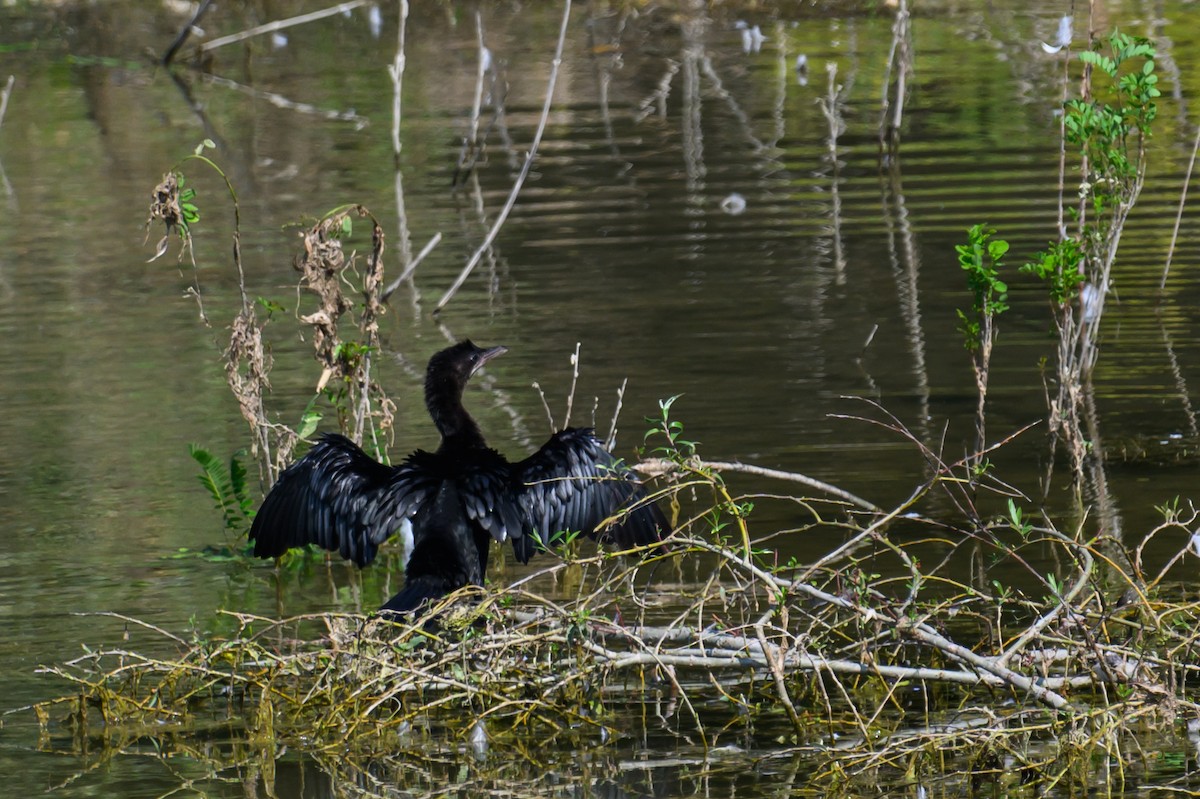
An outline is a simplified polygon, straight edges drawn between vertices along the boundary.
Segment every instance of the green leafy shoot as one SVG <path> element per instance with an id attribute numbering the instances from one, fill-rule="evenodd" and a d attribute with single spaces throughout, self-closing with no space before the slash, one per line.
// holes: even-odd
<path id="1" fill-rule="evenodd" d="M 1022 273 L 1033 275 L 1047 284 L 1047 289 L 1053 304 L 1061 307 L 1071 302 L 1077 295 L 1081 284 L 1085 282 L 1085 274 L 1083 268 L 1084 255 L 1079 241 L 1073 237 L 1049 244 L 1047 248 L 1036 256 L 1036 260 L 1019 267 Z"/>
<path id="2" fill-rule="evenodd" d="M 968 232 L 968 244 L 955 246 L 961 268 L 966 272 L 968 287 L 972 293 L 974 316 L 970 316 L 961 310 L 957 311 L 966 349 L 974 353 L 981 347 L 983 332 L 983 320 L 990 320 L 1008 310 L 1007 297 L 1008 286 L 1000 277 L 1001 260 L 1008 251 L 1009 245 L 1005 240 L 992 238 L 996 231 L 981 223 L 970 228 Z"/>
<path id="3" fill-rule="evenodd" d="M 242 462 L 245 452 L 240 450 L 232 455 L 227 465 L 200 446 L 193 444 L 189 448 L 190 455 L 201 467 L 200 481 L 206 488 L 223 517 L 226 530 L 240 534 L 247 532 L 254 515 L 254 504 L 249 495 L 246 469 Z"/>
<path id="4" fill-rule="evenodd" d="M 673 404 L 682 395 L 676 395 L 659 401 L 660 415 L 656 417 L 645 417 L 645 422 L 651 426 L 644 436 L 644 443 L 657 438 L 666 439 L 652 451 L 676 462 L 685 460 L 695 455 L 697 442 L 682 438 L 683 423 L 670 418 L 670 411 Z"/>

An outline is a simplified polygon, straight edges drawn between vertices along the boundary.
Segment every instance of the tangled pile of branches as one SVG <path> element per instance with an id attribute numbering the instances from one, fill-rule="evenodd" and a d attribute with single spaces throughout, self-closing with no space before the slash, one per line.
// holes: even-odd
<path id="1" fill-rule="evenodd" d="M 75 727 L 130 741 L 166 725 L 195 725 L 199 719 L 233 725 L 252 738 L 319 752 L 352 751 L 367 756 L 444 743 L 566 739 L 576 745 L 622 733 L 628 707 L 654 708 L 645 715 L 714 747 L 732 732 L 759 732 L 864 765 L 936 747 L 941 758 L 956 747 L 1003 746 L 1010 754 L 1040 734 L 1057 741 L 1069 730 L 1105 752 L 1136 719 L 1163 723 L 1199 711 L 1187 691 L 1200 666 L 1200 634 L 1195 604 L 1158 598 L 1173 560 L 1147 579 L 1141 549 L 1118 556 L 1113 541 L 1085 541 L 1024 521 L 1016 511 L 974 530 L 955 529 L 913 515 L 909 504 L 864 523 L 842 503 L 803 499 L 814 517 L 790 536 L 844 527 L 843 542 L 813 563 L 777 563 L 774 550 L 748 536 L 744 496 L 733 497 L 711 465 L 692 460 L 675 466 L 690 475 L 676 485 L 714 487 L 720 502 L 682 525 L 671 546 L 622 557 L 606 552 L 559 562 L 504 590 L 464 589 L 409 624 L 351 615 L 320 614 L 277 620 L 230 612 L 231 634 L 187 639 L 147 623 L 121 616 L 128 628 L 157 640 L 96 650 L 45 671 L 71 681 L 75 691 L 34 708 L 45 726 L 64 716 Z M 1047 594 L 1041 600 L 983 579 L 985 558 L 1027 559 L 1035 552 L 1058 560 L 1060 575 L 1043 578 Z M 1147 537 L 1190 529 L 1194 520 L 1175 515 Z M 553 579 L 556 590 L 533 590 Z"/>

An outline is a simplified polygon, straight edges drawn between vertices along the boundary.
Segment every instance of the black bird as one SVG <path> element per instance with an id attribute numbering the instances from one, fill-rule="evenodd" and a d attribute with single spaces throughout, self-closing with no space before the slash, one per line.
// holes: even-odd
<path id="1" fill-rule="evenodd" d="M 364 566 L 374 559 L 378 547 L 407 521 L 411 523 L 411 546 L 404 588 L 381 608 L 388 613 L 407 613 L 466 584 L 482 585 L 487 568 L 490 540 L 511 541 L 517 558 L 524 564 L 541 545 L 553 545 L 564 531 L 578 531 L 626 547 L 657 543 L 670 531 L 664 515 L 647 497 L 631 471 L 604 448 L 591 429 L 569 428 L 553 435 L 536 453 L 514 464 L 490 447 L 462 403 L 463 390 L 471 376 L 490 360 L 508 351 L 504 346 L 481 349 L 467 339 L 432 356 L 425 379 L 425 404 L 442 437 L 437 452 L 416 451 L 397 467 L 380 464 L 343 436 L 328 433 L 310 452 L 283 472 L 256 515 L 250 534 L 256 557 L 276 557 L 290 548 L 313 543 Z M 599 530 L 604 521 L 619 511 L 628 511 L 616 521 Z"/>

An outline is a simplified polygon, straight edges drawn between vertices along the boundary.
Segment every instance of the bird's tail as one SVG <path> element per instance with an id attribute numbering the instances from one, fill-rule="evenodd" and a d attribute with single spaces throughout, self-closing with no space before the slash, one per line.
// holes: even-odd
<path id="1" fill-rule="evenodd" d="M 449 593 L 453 588 L 447 580 L 433 575 L 423 575 L 408 580 L 401 590 L 379 609 L 381 614 L 391 616 L 407 616 L 423 610 L 426 603 L 439 599 Z"/>

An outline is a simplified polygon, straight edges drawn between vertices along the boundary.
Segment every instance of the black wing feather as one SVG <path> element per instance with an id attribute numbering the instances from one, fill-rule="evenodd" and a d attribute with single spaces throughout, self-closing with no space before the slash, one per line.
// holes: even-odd
<path id="1" fill-rule="evenodd" d="M 525 532 L 548 545 L 556 543 L 566 531 L 580 531 L 602 541 L 613 541 L 620 547 L 642 546 L 660 541 L 670 531 L 667 521 L 656 505 L 649 500 L 633 472 L 606 450 L 591 429 L 570 428 L 553 435 L 539 451 L 515 466 L 515 471 L 525 486 L 520 495 L 522 505 L 533 527 Z M 603 522 L 622 511 L 627 511 L 611 524 L 603 527 Z"/>
<path id="2" fill-rule="evenodd" d="M 469 519 L 476 523 L 501 543 L 511 539 L 516 543 L 527 526 L 524 510 L 520 503 L 521 484 L 514 481 L 512 466 L 495 450 L 486 449 L 473 452 L 470 468 L 460 479 L 460 490 Z"/>
<path id="3" fill-rule="evenodd" d="M 278 556 L 288 549 L 313 543 L 364 566 L 372 561 L 380 544 L 394 533 L 404 518 L 413 516 L 438 483 L 438 475 L 429 468 L 427 453 L 416 453 L 398 467 L 387 466 L 372 459 L 348 439 L 336 434 L 327 434 L 310 452 L 283 472 L 258 511 L 249 535 L 255 543 L 254 555 L 264 558 Z"/>

